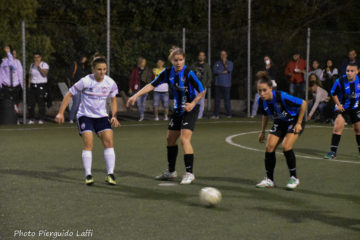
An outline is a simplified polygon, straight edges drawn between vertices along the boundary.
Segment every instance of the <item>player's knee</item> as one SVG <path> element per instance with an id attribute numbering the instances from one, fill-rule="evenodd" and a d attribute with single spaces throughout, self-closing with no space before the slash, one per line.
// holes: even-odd
<path id="1" fill-rule="evenodd" d="M 187 136 L 183 136 L 182 134 L 181 139 L 182 146 L 183 145 L 185 145 L 190 143 L 191 138 Z"/>
<path id="2" fill-rule="evenodd" d="M 266 146 L 266 152 L 274 152 L 275 151 L 276 145 L 272 144 L 269 144 L 269 142 Z"/>
<path id="3" fill-rule="evenodd" d="M 91 144 L 85 144 L 83 150 L 90 151 L 92 151 L 93 147 L 93 145 Z"/>
<path id="4" fill-rule="evenodd" d="M 286 143 L 282 143 L 282 145 L 283 151 L 287 151 L 291 150 L 293 146 L 291 145 L 293 144 Z"/>

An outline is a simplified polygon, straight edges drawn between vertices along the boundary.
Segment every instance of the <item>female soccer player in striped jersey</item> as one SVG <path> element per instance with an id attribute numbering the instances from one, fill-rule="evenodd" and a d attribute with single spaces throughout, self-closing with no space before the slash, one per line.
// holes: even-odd
<path id="1" fill-rule="evenodd" d="M 116 181 L 114 176 L 115 160 L 115 154 L 113 146 L 113 132 L 111 126 L 117 127 L 120 125 L 116 117 L 117 107 L 116 96 L 118 92 L 118 89 L 115 81 L 106 75 L 107 67 L 105 57 L 94 57 L 91 65 L 93 73 L 81 79 L 70 88 L 68 93 L 65 95 L 55 120 L 60 124 L 64 122 L 64 112 L 72 96 L 77 94 L 81 94 L 81 101 L 77 116 L 77 120 L 79 131 L 84 143 L 82 154 L 83 165 L 85 169 L 85 183 L 91 186 L 94 182 L 91 171 L 92 161 L 93 135 L 93 130 L 99 136 L 104 146 L 104 156 L 107 167 L 107 175 L 105 179 L 106 182 L 111 185 L 115 185 Z M 110 121 L 106 108 L 106 101 L 109 96 L 111 99 L 111 107 L 112 117 Z"/>
<path id="2" fill-rule="evenodd" d="M 331 143 L 330 152 L 323 157 L 329 159 L 335 159 L 342 132 L 344 131 L 345 121 L 353 125 L 358 146 L 359 154 L 359 160 L 360 158 L 360 110 L 359 106 L 360 96 L 360 82 L 358 76 L 358 66 L 354 63 L 350 63 L 346 68 L 346 74 L 336 80 L 331 90 L 331 94 L 336 105 L 335 108 L 335 112 L 337 116 L 334 125 Z"/>
<path id="3" fill-rule="evenodd" d="M 265 129 L 270 115 L 274 122 L 267 139 L 265 157 L 265 166 L 267 177 L 255 186 L 261 188 L 270 188 L 275 186 L 274 181 L 274 172 L 276 161 L 275 151 L 281 139 L 282 141 L 283 152 L 285 156 L 290 174 L 290 178 L 286 187 L 291 190 L 296 188 L 300 183 L 300 182 L 296 175 L 296 158 L 293 149 L 295 143 L 304 129 L 304 116 L 307 104 L 304 100 L 292 96 L 282 91 L 274 91 L 272 88 L 272 82 L 266 71 L 261 71 L 257 73 L 257 88 L 260 96 L 259 101 L 259 107 L 262 113 L 262 128 L 259 137 L 259 142 L 263 142 L 265 138 Z"/>
<path id="4" fill-rule="evenodd" d="M 138 97 L 151 91 L 160 84 L 167 83 L 174 96 L 174 112 L 170 118 L 167 137 L 167 147 L 168 169 L 155 178 L 159 180 L 171 180 L 176 178 L 177 174 L 175 170 L 175 166 L 178 150 L 177 141 L 180 137 L 184 153 L 184 159 L 186 171 L 182 179 L 181 184 L 191 184 L 195 179 L 193 172 L 194 151 L 191 143 L 191 139 L 197 118 L 199 109 L 198 103 L 205 94 L 205 89 L 194 73 L 185 64 L 185 53 L 179 47 L 173 47 L 170 51 L 169 60 L 174 65 L 162 71 L 159 76 L 133 96 L 128 100 L 127 105 L 134 105 Z"/>

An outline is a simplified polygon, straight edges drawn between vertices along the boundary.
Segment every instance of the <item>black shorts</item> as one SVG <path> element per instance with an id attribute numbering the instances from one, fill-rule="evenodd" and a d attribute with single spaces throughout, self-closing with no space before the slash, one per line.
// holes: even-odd
<path id="1" fill-rule="evenodd" d="M 84 132 L 91 132 L 95 131 L 96 134 L 98 134 L 106 130 L 112 130 L 112 128 L 108 117 L 98 118 L 92 118 L 84 116 L 78 118 L 77 124 L 78 122 L 78 127 L 80 135 Z"/>
<path id="2" fill-rule="evenodd" d="M 174 130 L 178 131 L 182 129 L 188 129 L 192 131 L 194 131 L 196 121 L 197 121 L 199 109 L 199 105 L 196 105 L 192 111 L 188 112 L 184 112 L 184 114 L 182 115 L 180 115 L 175 112 L 170 116 L 170 120 L 168 126 L 168 130 Z"/>
<path id="3" fill-rule="evenodd" d="M 342 115 L 345 120 L 348 124 L 353 124 L 360 121 L 360 109 L 348 109 L 350 110 L 346 110 L 343 112 L 336 111 L 336 118 L 339 114 Z"/>
<path id="4" fill-rule="evenodd" d="M 289 133 L 294 133 L 294 128 L 297 122 L 297 120 L 289 122 L 275 122 L 270 130 L 269 134 L 272 134 L 279 137 L 279 138 L 283 138 Z M 305 122 L 303 119 L 301 126 L 302 124 L 302 130 L 297 134 L 301 135 L 304 130 L 305 126 Z"/>

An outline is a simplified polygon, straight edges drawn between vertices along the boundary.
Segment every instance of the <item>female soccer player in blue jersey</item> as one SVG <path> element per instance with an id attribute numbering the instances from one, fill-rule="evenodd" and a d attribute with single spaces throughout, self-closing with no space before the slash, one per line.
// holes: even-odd
<path id="1" fill-rule="evenodd" d="M 331 94 L 336 105 L 335 108 L 335 112 L 337 116 L 334 125 L 331 143 L 330 152 L 323 158 L 330 159 L 335 159 L 342 132 L 344 131 L 345 121 L 350 124 L 353 124 L 354 129 L 358 146 L 359 154 L 360 159 L 360 110 L 359 106 L 360 90 L 360 82 L 358 76 L 358 66 L 354 63 L 350 63 L 346 68 L 346 74 L 336 80 L 331 90 Z"/>
<path id="2" fill-rule="evenodd" d="M 260 143 L 264 142 L 265 136 L 265 129 L 267 125 L 269 116 L 273 119 L 274 123 L 269 133 L 266 144 L 265 160 L 266 178 L 255 186 L 259 188 L 271 188 L 275 186 L 274 181 L 274 172 L 276 161 L 275 151 L 280 141 L 282 141 L 283 152 L 285 156 L 290 174 L 290 178 L 286 187 L 291 190 L 296 188 L 300 183 L 300 182 L 296 175 L 296 158 L 293 149 L 295 143 L 304 129 L 304 116 L 306 109 L 306 102 L 299 98 L 294 97 L 282 91 L 274 91 L 272 88 L 272 82 L 266 71 L 261 71 L 257 73 L 257 88 L 260 96 L 259 101 L 259 107 L 262 113 L 262 128 L 258 138 Z"/>
<path id="3" fill-rule="evenodd" d="M 167 68 L 161 72 L 159 76 L 133 96 L 127 101 L 127 106 L 134 105 L 138 97 L 151 91 L 157 86 L 163 83 L 167 83 L 174 97 L 174 111 L 171 117 L 168 125 L 167 144 L 168 169 L 155 178 L 159 180 L 171 180 L 176 178 L 177 174 L 175 170 L 175 165 L 178 151 L 177 141 L 180 137 L 184 153 L 184 159 L 186 171 L 182 179 L 181 184 L 191 184 L 195 179 L 193 172 L 194 151 L 191 143 L 191 139 L 197 118 L 199 109 L 198 103 L 205 94 L 205 89 L 194 73 L 185 64 L 185 54 L 181 48 L 173 47 L 170 51 L 169 60 L 174 66 Z"/>
<path id="4" fill-rule="evenodd" d="M 92 160 L 93 136 L 93 130 L 98 135 L 102 142 L 104 147 L 104 156 L 107 167 L 107 175 L 105 179 L 106 182 L 111 185 L 115 185 L 116 181 L 114 176 L 115 160 L 115 154 L 113 146 L 113 132 L 111 126 L 118 127 L 119 123 L 116 117 L 117 107 L 116 96 L 118 92 L 118 89 L 115 81 L 106 75 L 107 70 L 107 66 L 105 58 L 99 56 L 94 58 L 91 65 L 93 73 L 81 79 L 70 88 L 68 93 L 65 95 L 55 120 L 60 124 L 64 122 L 64 112 L 72 96 L 77 94 L 81 94 L 81 101 L 77 116 L 77 121 L 80 134 L 82 137 L 84 145 L 82 155 L 83 164 L 85 171 L 85 183 L 91 186 L 94 182 L 91 172 Z M 111 107 L 112 117 L 109 122 L 109 117 L 106 108 L 106 101 L 109 96 L 111 99 Z"/>

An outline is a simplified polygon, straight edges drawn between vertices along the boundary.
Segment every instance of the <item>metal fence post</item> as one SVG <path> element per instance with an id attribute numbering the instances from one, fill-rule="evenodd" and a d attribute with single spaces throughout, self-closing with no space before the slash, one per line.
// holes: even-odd
<path id="1" fill-rule="evenodd" d="M 23 124 L 26 124 L 27 120 L 26 116 L 27 114 L 27 103 L 26 99 L 27 94 L 26 89 L 27 91 L 26 76 L 26 47 L 25 28 L 25 22 L 26 21 L 22 20 L 21 29 L 22 27 L 22 55 L 23 73 Z"/>

